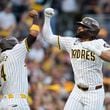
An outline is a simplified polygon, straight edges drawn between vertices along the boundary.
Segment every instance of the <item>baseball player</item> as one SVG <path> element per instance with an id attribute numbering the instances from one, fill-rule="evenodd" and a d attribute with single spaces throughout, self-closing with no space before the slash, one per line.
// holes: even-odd
<path id="1" fill-rule="evenodd" d="M 0 56 L 1 62 L 1 69 L 0 78 L 2 85 L 2 89 L 3 97 L 0 103 L 0 110 L 30 110 L 30 109 L 27 102 L 28 86 L 27 73 L 27 69 L 25 65 L 25 57 L 27 52 L 28 52 L 32 45 L 35 41 L 38 34 L 40 30 L 40 28 L 38 24 L 38 16 L 36 11 L 34 10 L 33 10 L 29 12 L 29 14 L 33 19 L 33 23 L 31 27 L 30 28 L 29 34 L 27 38 L 22 41 L 22 42 L 18 44 L 14 41 L 16 40 L 8 39 L 2 39 L 0 43 L 0 48 L 2 49 L 1 58 Z"/>
<path id="2" fill-rule="evenodd" d="M 51 44 L 52 44 L 59 47 L 61 49 L 66 50 L 69 54 L 73 69 L 75 78 L 75 86 L 68 99 L 66 104 L 64 108 L 64 110 L 103 110 L 104 94 L 103 80 L 102 69 L 103 60 L 110 61 L 110 47 L 104 40 L 100 39 L 96 39 L 96 37 L 100 29 L 99 23 L 94 19 L 89 17 L 87 17 L 83 18 L 81 22 L 77 22 L 76 37 L 72 38 L 73 37 L 62 37 L 57 35 L 53 35 L 50 24 L 51 17 L 54 15 L 54 11 L 52 8 L 48 8 L 44 10 L 45 19 L 44 24 L 42 32 L 43 38 Z"/>

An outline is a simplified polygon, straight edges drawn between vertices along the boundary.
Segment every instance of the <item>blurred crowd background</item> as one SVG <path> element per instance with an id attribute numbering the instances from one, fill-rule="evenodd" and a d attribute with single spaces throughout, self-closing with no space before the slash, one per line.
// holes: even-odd
<path id="1" fill-rule="evenodd" d="M 74 37 L 75 22 L 81 20 L 84 16 L 88 16 L 93 17 L 97 20 L 98 20 L 101 26 L 101 30 L 98 36 L 99 38 L 103 38 L 104 39 L 109 43 L 110 43 L 110 0 L 0 0 L 0 38 L 5 37 L 5 38 L 10 37 L 15 37 L 20 41 L 22 41 L 28 34 L 29 27 L 31 26 L 32 20 L 28 15 L 28 11 L 32 9 L 36 9 L 39 13 L 40 21 L 41 28 L 42 27 L 43 21 L 43 10 L 47 7 L 51 7 L 55 9 L 56 10 L 56 14 L 52 19 L 52 28 L 54 33 L 57 34 L 69 36 L 73 36 Z M 41 39 L 36 41 L 36 42 L 33 46 L 33 48 L 30 53 L 25 57 L 29 60 L 26 60 L 27 69 L 28 67 L 29 71 L 29 96 L 28 100 L 31 108 L 31 110 L 63 110 L 64 105 L 69 95 L 69 94 L 74 86 L 74 76 L 70 62 L 70 60 L 68 55 L 69 54 L 64 51 L 62 51 L 55 47 L 53 47 L 46 42 L 45 42 Z M 104 110 L 110 110 L 110 64 L 106 62 L 105 61 L 103 71 L 104 75 L 104 79 L 105 91 L 106 91 L 104 105 Z"/>

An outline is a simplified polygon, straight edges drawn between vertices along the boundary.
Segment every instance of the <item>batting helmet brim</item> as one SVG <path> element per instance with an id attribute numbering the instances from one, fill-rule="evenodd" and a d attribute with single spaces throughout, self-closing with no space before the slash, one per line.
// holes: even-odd
<path id="1" fill-rule="evenodd" d="M 82 22 L 77 22 L 76 25 L 79 25 L 87 28 L 91 28 L 90 27 L 86 25 Z"/>

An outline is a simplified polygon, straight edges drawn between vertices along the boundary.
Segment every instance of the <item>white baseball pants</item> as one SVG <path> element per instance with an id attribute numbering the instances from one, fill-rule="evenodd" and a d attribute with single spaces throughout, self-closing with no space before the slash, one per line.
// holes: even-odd
<path id="1" fill-rule="evenodd" d="M 80 90 L 75 84 L 75 86 L 68 99 L 66 104 L 64 108 L 64 110 L 103 110 L 104 94 L 105 96 L 104 92 L 104 88 L 96 89 L 98 90 L 92 90 L 84 91 Z"/>

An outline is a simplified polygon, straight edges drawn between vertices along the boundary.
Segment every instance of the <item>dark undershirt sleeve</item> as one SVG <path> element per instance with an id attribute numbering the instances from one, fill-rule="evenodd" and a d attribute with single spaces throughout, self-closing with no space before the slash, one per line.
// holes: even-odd
<path id="1" fill-rule="evenodd" d="M 26 39 L 26 44 L 28 49 L 30 49 L 35 41 L 36 41 L 36 37 L 31 35 L 30 33 Z M 33 24 L 38 25 L 39 25 L 39 18 L 37 14 L 33 19 Z"/>
<path id="2" fill-rule="evenodd" d="M 32 48 L 31 47 L 36 40 L 36 37 L 33 37 L 33 36 L 29 34 L 29 35 L 26 40 L 27 42 L 27 43 L 28 48 Z"/>

